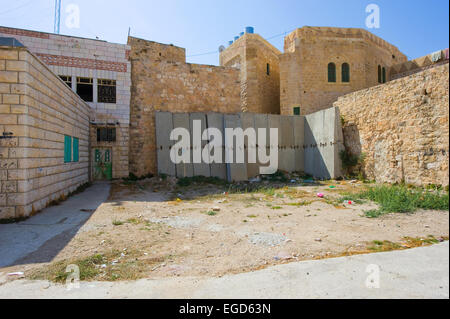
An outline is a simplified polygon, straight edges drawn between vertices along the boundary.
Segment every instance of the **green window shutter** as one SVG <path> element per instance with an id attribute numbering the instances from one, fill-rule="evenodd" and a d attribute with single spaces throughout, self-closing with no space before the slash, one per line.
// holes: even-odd
<path id="1" fill-rule="evenodd" d="M 79 160 L 79 139 L 74 137 L 73 140 L 73 162 L 78 162 Z"/>
<path id="2" fill-rule="evenodd" d="M 386 83 L 386 70 L 383 66 L 382 71 L 382 83 Z"/>
<path id="3" fill-rule="evenodd" d="M 294 107 L 293 110 L 293 112 L 295 116 L 299 116 L 301 113 L 301 108 L 299 107 Z"/>
<path id="4" fill-rule="evenodd" d="M 65 136 L 64 141 L 64 162 L 67 163 L 71 162 L 71 158 L 72 142 L 72 138 L 69 136 Z"/>

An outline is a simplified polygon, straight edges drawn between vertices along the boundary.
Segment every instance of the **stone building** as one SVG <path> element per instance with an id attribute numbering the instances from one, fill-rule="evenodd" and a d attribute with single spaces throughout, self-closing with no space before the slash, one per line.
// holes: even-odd
<path id="1" fill-rule="evenodd" d="M 430 184 L 448 185 L 448 49 L 411 61 L 394 46 L 365 30 L 348 28 L 302 27 L 285 37 L 283 54 L 249 27 L 227 47 L 220 50 L 220 66 L 203 65 L 186 63 L 185 49 L 132 37 L 124 44 L 17 29 L 0 27 L 0 219 L 27 216 L 69 193 L 88 181 L 128 177 L 130 173 L 139 177 L 158 173 L 155 113 L 159 111 L 177 113 L 246 113 L 243 117 L 254 116 L 248 113 L 293 115 L 307 115 L 336 105 L 345 119 L 344 132 L 346 149 L 355 154 L 366 153 L 365 172 L 369 178 L 390 182 L 403 181 L 419 185 Z M 324 120 L 313 128 L 320 131 L 331 126 Z M 293 159 L 286 154 L 280 168 Z M 280 122 L 280 129 L 288 131 Z"/>
<path id="2" fill-rule="evenodd" d="M 174 46 L 129 37 L 128 42 L 131 48 L 130 58 L 132 69 L 132 86 L 130 115 L 131 119 L 130 132 L 130 172 L 138 176 L 157 174 L 155 123 L 155 111 L 184 112 L 210 112 L 235 113 L 240 111 L 240 75 L 239 70 L 229 67 L 222 67 L 186 63 L 185 49 Z"/>
<path id="3" fill-rule="evenodd" d="M 91 174 L 93 179 L 117 178 L 128 177 L 129 173 L 129 148 L 129 127 L 130 107 L 131 67 L 128 59 L 129 49 L 128 45 L 109 43 L 104 41 L 10 28 L 0 27 L 0 37 L 12 37 L 18 40 L 47 65 L 52 72 L 58 76 L 91 107 L 91 137 L 90 141 L 92 156 L 92 169 Z"/>
<path id="4" fill-rule="evenodd" d="M 298 114 L 309 114 L 332 106 L 339 96 L 352 92 L 384 83 L 388 81 L 388 71 L 391 66 L 407 61 L 407 57 L 395 47 L 382 39 L 363 29 L 352 28 L 304 27 L 294 31 L 285 38 L 284 52 L 280 57 L 280 74 L 281 114 L 287 115 Z"/>
<path id="5" fill-rule="evenodd" d="M 269 114 L 280 114 L 280 80 L 279 57 L 281 52 L 258 34 L 253 34 L 253 28 L 247 27 L 246 32 L 233 42 L 230 46 L 220 53 L 220 65 L 223 66 L 236 68 L 240 70 L 241 92 L 241 111 L 246 112 Z"/>
<path id="6" fill-rule="evenodd" d="M 48 205 L 53 201 L 65 198 L 68 194 L 89 181 L 89 120 L 92 109 L 39 59 L 14 39 L 9 39 L 10 45 L 0 44 L 0 219 L 19 218 L 35 213 Z"/>

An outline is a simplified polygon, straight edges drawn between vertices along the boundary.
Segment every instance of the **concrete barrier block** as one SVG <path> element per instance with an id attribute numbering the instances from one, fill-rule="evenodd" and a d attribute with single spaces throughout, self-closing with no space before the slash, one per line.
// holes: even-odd
<path id="1" fill-rule="evenodd" d="M 175 164 L 171 161 L 170 156 L 170 150 L 173 145 L 173 141 L 170 140 L 170 134 L 173 128 L 173 124 L 172 113 L 168 112 L 156 112 L 155 115 L 157 147 L 157 156 L 158 174 L 164 174 L 170 176 L 175 176 L 176 174 Z"/>
<path id="2" fill-rule="evenodd" d="M 255 130 L 255 140 L 249 140 L 246 136 L 245 141 L 245 161 L 247 164 L 247 172 L 248 178 L 252 178 L 259 175 L 259 167 L 257 163 L 257 150 L 256 146 L 257 142 L 256 140 L 257 136 L 257 130 Z M 255 129 L 255 114 L 251 113 L 240 113 L 242 128 L 244 132 L 248 129 L 251 128 Z M 249 152 L 254 152 L 256 156 L 256 160 L 253 164 L 249 162 L 249 155 L 248 157 Z"/>
<path id="3" fill-rule="evenodd" d="M 187 148 L 175 150 L 180 156 L 177 156 L 178 160 L 181 155 L 181 152 L 189 152 L 190 156 L 189 163 L 184 163 L 176 164 L 176 178 L 190 177 L 194 177 L 194 172 L 192 162 L 192 157 L 190 145 Z M 173 113 L 173 124 L 174 128 L 183 128 L 190 132 L 190 121 L 188 113 Z M 173 142 L 176 144 L 178 141 Z"/>
<path id="4" fill-rule="evenodd" d="M 284 116 L 280 116 L 280 129 L 279 134 L 281 134 L 280 142 L 281 142 L 279 154 L 279 166 L 280 170 L 291 173 L 295 171 L 295 160 L 294 137 L 294 116 L 286 116 L 282 115 Z"/>
<path id="5" fill-rule="evenodd" d="M 206 117 L 207 121 L 207 128 L 215 128 L 220 131 L 222 135 L 221 162 L 219 163 L 211 163 L 210 166 L 211 176 L 219 178 L 225 180 L 227 179 L 227 168 L 225 162 L 225 153 L 224 122 L 224 115 L 220 113 L 208 113 Z"/>
<path id="6" fill-rule="evenodd" d="M 295 157 L 294 170 L 297 172 L 304 172 L 304 135 L 305 126 L 304 124 L 305 120 L 305 116 L 293 116 L 294 128 L 294 159 Z"/>
<path id="7" fill-rule="evenodd" d="M 200 163 L 195 163 L 193 159 L 193 166 L 194 176 L 200 176 L 209 177 L 211 176 L 210 169 L 210 165 L 204 162 L 201 154 L 207 143 L 207 141 L 202 140 L 202 135 L 204 131 L 207 128 L 206 123 L 206 114 L 202 113 L 190 113 L 190 129 L 191 135 L 192 155 L 193 157 L 195 152 L 200 152 Z M 199 132 L 194 132 L 194 121 L 201 121 L 200 134 L 198 137 L 197 134 L 195 134 Z M 195 145 L 195 142 L 199 144 L 200 145 Z"/>
<path id="8" fill-rule="evenodd" d="M 228 141 L 226 134 L 225 133 L 225 138 L 226 152 L 228 150 L 233 156 L 232 163 L 227 163 L 227 177 L 228 181 L 232 182 L 245 181 L 248 179 L 247 175 L 247 165 L 244 163 L 236 163 L 236 148 L 235 141 Z M 229 128 L 233 129 L 242 127 L 240 116 L 235 114 L 231 115 L 227 114 L 224 117 L 224 126 L 225 130 Z M 226 146 L 229 145 L 229 147 Z"/>

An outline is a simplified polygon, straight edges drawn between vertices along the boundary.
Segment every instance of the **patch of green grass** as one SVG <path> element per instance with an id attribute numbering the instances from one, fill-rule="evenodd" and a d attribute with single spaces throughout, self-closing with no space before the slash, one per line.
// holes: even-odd
<path id="1" fill-rule="evenodd" d="M 339 199 L 340 203 L 344 202 L 345 201 L 351 201 L 355 203 L 356 204 L 363 204 L 364 202 L 358 195 L 350 194 L 344 194 L 344 196 L 343 196 Z"/>
<path id="2" fill-rule="evenodd" d="M 192 177 L 188 177 L 180 178 L 177 183 L 178 186 L 183 187 L 187 187 L 193 184 L 209 184 L 223 186 L 227 185 L 228 183 L 227 181 L 220 179 L 216 177 L 211 177 L 196 176 Z"/>
<path id="3" fill-rule="evenodd" d="M 122 221 L 117 220 L 113 220 L 112 223 L 114 226 L 120 226 L 124 224 L 124 222 Z"/>
<path id="4" fill-rule="evenodd" d="M 136 218 L 131 218 L 129 219 L 125 222 L 135 225 L 139 224 L 143 222 L 143 220 Z"/>
<path id="5" fill-rule="evenodd" d="M 312 201 L 299 201 L 301 202 L 291 203 L 286 204 L 290 206 L 300 207 L 304 206 L 308 206 L 312 204 Z"/>
<path id="6" fill-rule="evenodd" d="M 106 281 L 129 280 L 136 280 L 147 276 L 147 274 L 154 265 L 162 262 L 173 257 L 172 255 L 142 258 L 142 253 L 135 251 L 127 253 L 126 257 L 121 257 L 121 251 L 115 250 L 113 251 L 77 259 L 59 261 L 32 271 L 28 278 L 34 280 L 47 280 L 59 283 L 64 283 L 70 274 L 70 272 L 66 272 L 68 265 L 75 265 L 79 267 L 80 275 L 79 280 L 84 281 L 101 280 Z M 115 264 L 111 263 L 114 260 L 118 262 Z"/>
<path id="7" fill-rule="evenodd" d="M 272 206 L 271 209 L 275 210 L 279 210 L 283 208 L 280 206 Z"/>
<path id="8" fill-rule="evenodd" d="M 247 215 L 248 218 L 256 218 L 259 216 L 252 214 L 251 215 Z"/>
<path id="9" fill-rule="evenodd" d="M 372 218 L 377 218 L 385 214 L 382 211 L 375 209 L 372 210 L 364 211 L 364 213 L 365 217 Z"/>
<path id="10" fill-rule="evenodd" d="M 402 246 L 398 244 L 388 241 L 385 240 L 385 241 L 374 240 L 370 246 L 367 248 L 370 250 L 376 252 L 390 251 L 400 249 L 402 248 Z"/>
<path id="11" fill-rule="evenodd" d="M 408 188 L 402 185 L 388 186 L 384 185 L 371 188 L 370 188 L 365 192 L 361 194 L 361 197 L 368 199 L 379 204 L 381 212 L 391 213 L 395 212 L 402 213 L 413 212 L 418 209 L 437 210 L 449 210 L 449 194 L 426 191 L 420 188 Z"/>
<path id="12" fill-rule="evenodd" d="M 344 196 L 342 200 L 352 200 L 357 203 L 364 199 L 377 203 L 380 207 L 377 211 L 373 210 L 364 212 L 366 216 L 372 218 L 378 217 L 384 214 L 395 213 L 412 213 L 419 209 L 432 210 L 449 210 L 449 194 L 441 191 L 432 191 L 417 187 L 402 185 L 381 185 L 379 186 L 371 187 L 361 193 Z"/>
<path id="13" fill-rule="evenodd" d="M 60 283 L 64 283 L 71 272 L 66 272 L 67 266 L 70 264 L 74 264 L 79 267 L 80 275 L 79 280 L 84 281 L 91 280 L 100 274 L 100 267 L 105 261 L 105 257 L 101 254 L 96 254 L 96 255 L 74 261 L 69 263 L 68 261 L 61 261 L 54 264 L 50 266 L 44 270 L 35 272 L 36 273 L 31 274 L 30 279 L 46 279 L 51 281 Z"/>
<path id="14" fill-rule="evenodd" d="M 205 213 L 209 216 L 216 216 L 218 213 L 214 211 L 209 211 Z"/>
<path id="15" fill-rule="evenodd" d="M 261 188 L 258 192 L 263 194 L 267 196 L 272 196 L 272 197 L 276 195 L 276 193 L 275 188 Z"/>

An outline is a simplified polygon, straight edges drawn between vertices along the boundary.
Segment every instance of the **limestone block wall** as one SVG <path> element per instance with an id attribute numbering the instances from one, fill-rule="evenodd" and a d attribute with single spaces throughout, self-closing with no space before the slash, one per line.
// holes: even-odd
<path id="1" fill-rule="evenodd" d="M 353 154 L 366 153 L 364 171 L 368 178 L 390 183 L 403 182 L 416 185 L 436 184 L 449 186 L 449 65 L 445 64 L 371 88 L 352 93 L 341 97 L 333 104 L 339 107 L 345 121 L 344 130 L 345 147 Z"/>
<path id="2" fill-rule="evenodd" d="M 240 69 L 241 89 L 241 110 L 244 112 L 249 112 L 267 114 L 280 114 L 280 79 L 279 56 L 282 53 L 258 34 L 245 34 L 237 40 L 220 54 L 220 66 L 234 67 Z M 269 64 L 269 73 L 267 68 Z"/>
<path id="3" fill-rule="evenodd" d="M 132 70 L 132 83 L 130 113 L 130 172 L 138 176 L 157 173 L 155 125 L 155 111 L 183 112 L 211 112 L 234 113 L 240 111 L 240 83 L 239 70 L 231 68 L 205 65 L 187 64 L 185 60 L 185 50 L 171 45 L 166 45 L 136 38 L 129 36 L 128 43 L 131 48 L 130 58 Z"/>
<path id="4" fill-rule="evenodd" d="M 295 107 L 299 107 L 303 116 L 323 109 L 330 108 L 339 96 L 365 88 L 378 85 L 378 65 L 387 69 L 392 65 L 406 61 L 406 57 L 397 48 L 364 29 L 348 28 L 304 27 L 294 31 L 285 38 L 285 53 L 280 56 L 280 79 L 281 101 L 281 114 L 292 115 Z M 334 63 L 336 67 L 336 82 L 328 82 L 328 63 Z M 342 63 L 348 63 L 350 67 L 350 82 L 342 82 Z"/>
<path id="5" fill-rule="evenodd" d="M 89 39 L 4 27 L 0 27 L 0 36 L 16 38 L 49 67 L 56 75 L 69 76 L 72 80 L 72 89 L 76 92 L 77 84 L 77 77 L 87 77 L 93 79 L 93 102 L 86 102 L 93 110 L 92 122 L 100 126 L 105 123 L 115 123 L 118 137 L 117 141 L 110 145 L 113 149 L 113 178 L 129 177 L 128 167 L 129 163 L 128 157 L 129 151 L 128 146 L 129 134 L 130 112 L 131 65 L 128 59 L 129 57 L 130 47 L 125 44 L 110 43 L 102 40 Z M 98 88 L 97 79 L 116 80 L 116 103 L 100 103 L 97 96 Z M 93 129 L 92 144 L 96 148 L 96 131 Z"/>
<path id="6" fill-rule="evenodd" d="M 90 107 L 85 103 L 41 61 L 24 48 L 0 47 L 0 136 L 11 134 L 11 138 L 0 138 L 0 219 L 16 218 L 30 215 L 44 208 L 52 201 L 74 190 L 79 186 L 89 181 L 89 121 Z M 64 163 L 64 135 L 79 138 L 79 162 Z"/>
<path id="7" fill-rule="evenodd" d="M 389 79 L 392 80 L 411 75 L 415 73 L 420 72 L 428 68 L 430 68 L 440 64 L 444 64 L 449 62 L 449 48 L 442 50 L 436 51 L 436 52 L 416 59 L 397 64 L 391 67 L 389 71 Z M 437 53 L 436 57 L 432 56 Z M 437 59 L 434 61 L 432 60 Z"/>

